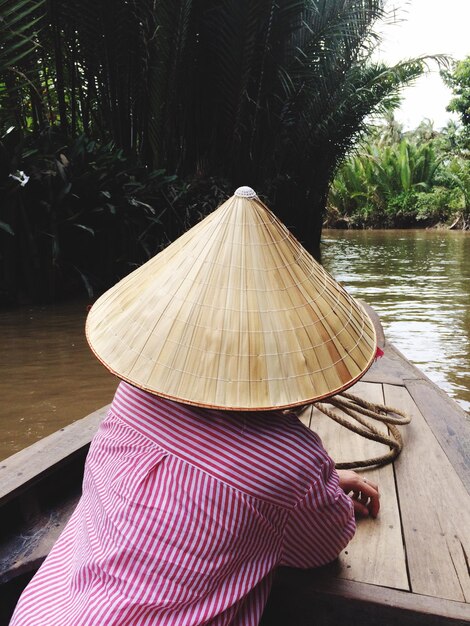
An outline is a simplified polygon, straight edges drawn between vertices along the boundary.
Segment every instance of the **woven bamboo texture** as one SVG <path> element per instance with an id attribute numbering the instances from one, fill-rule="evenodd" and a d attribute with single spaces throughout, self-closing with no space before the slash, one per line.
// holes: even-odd
<path id="1" fill-rule="evenodd" d="M 94 304 L 87 319 L 87 338 L 93 351 L 106 367 L 120 378 L 155 394 L 186 403 L 215 408 L 239 410 L 265 410 L 299 405 L 324 398 L 347 388 L 360 378 L 373 361 L 376 349 L 375 329 L 366 312 L 311 256 L 265 205 L 256 197 L 241 197 L 235 195 L 163 251 L 115 285 Z"/>

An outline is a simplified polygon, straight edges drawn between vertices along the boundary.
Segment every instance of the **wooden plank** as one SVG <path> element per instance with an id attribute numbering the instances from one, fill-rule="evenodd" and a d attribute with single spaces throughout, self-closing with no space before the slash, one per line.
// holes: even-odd
<path id="1" fill-rule="evenodd" d="M 381 511 L 378 519 L 363 519 L 359 521 L 355 537 L 339 558 L 341 567 L 338 575 L 343 578 L 401 589 L 409 589 L 401 531 L 399 511 L 392 465 L 388 465 L 382 468 L 367 470 L 368 478 L 379 484 L 383 496 L 381 500 Z M 388 448 L 379 443 L 371 441 L 341 426 L 317 410 L 312 413 L 311 426 L 321 437 L 327 450 L 336 461 L 347 461 L 370 458 L 387 452 Z M 357 383 L 350 392 L 367 400 L 383 404 L 383 394 L 381 385 L 362 383 Z M 381 431 L 387 432 L 386 427 L 380 424 Z"/>
<path id="2" fill-rule="evenodd" d="M 421 372 L 412 366 L 403 355 L 396 350 L 394 346 L 387 342 L 384 333 L 381 321 L 378 315 L 372 307 L 363 301 L 359 300 L 373 322 L 376 333 L 378 347 L 384 351 L 384 356 L 374 362 L 370 368 L 361 379 L 364 382 L 385 383 L 402 385 L 404 379 L 412 378 L 413 379 L 421 376 Z"/>
<path id="3" fill-rule="evenodd" d="M 432 383 L 426 380 L 406 381 L 406 386 L 411 396 L 419 408 L 423 416 L 430 427 L 465 486 L 470 495 L 470 424 L 467 414 L 441 390 Z"/>
<path id="4" fill-rule="evenodd" d="M 101 421 L 107 413 L 108 405 L 44 438 L 25 449 L 0 462 L 0 506 L 6 502 L 18 493 L 21 488 L 25 488 L 30 482 L 38 479 L 45 472 L 49 472 L 59 463 L 89 444 Z"/>
<path id="5" fill-rule="evenodd" d="M 393 589 L 386 589 L 372 585 L 348 580 L 341 580 L 334 577 L 334 564 L 322 568 L 306 571 L 282 568 L 277 572 L 271 594 L 261 622 L 259 626 L 337 626 L 345 624 L 352 626 L 464 626 L 470 623 L 470 606 L 464 603 L 436 598 Z"/>
<path id="6" fill-rule="evenodd" d="M 407 390 L 403 387 L 384 385 L 385 403 L 403 409 L 413 417 L 412 422 L 402 429 L 405 449 L 395 463 L 395 469 L 411 587 L 413 592 L 458 601 L 470 601 L 470 577 L 467 557 L 470 553 L 470 498 L 464 486 Z"/>
<path id="7" fill-rule="evenodd" d="M 362 300 L 359 300 L 373 322 L 376 333 L 378 347 L 384 351 L 384 356 L 376 360 L 362 378 L 362 382 L 367 382 L 397 384 L 402 385 L 404 379 L 420 377 L 421 373 L 415 368 L 390 344 L 386 341 L 382 325 L 379 317 L 373 308 Z"/>
<path id="8" fill-rule="evenodd" d="M 384 356 L 376 361 L 366 373 L 361 380 L 365 382 L 385 383 L 389 384 L 402 385 L 404 380 L 412 380 L 422 378 L 422 374 L 400 355 L 396 354 L 393 348 L 390 344 L 386 344 L 384 351 Z"/>

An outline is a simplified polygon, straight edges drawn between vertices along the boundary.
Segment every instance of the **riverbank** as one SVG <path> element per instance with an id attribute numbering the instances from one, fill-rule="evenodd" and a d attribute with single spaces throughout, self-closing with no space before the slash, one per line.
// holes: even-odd
<path id="1" fill-rule="evenodd" d="M 335 207 L 329 207 L 323 227 L 327 229 L 344 230 L 356 229 L 359 230 L 367 229 L 378 230 L 395 229 L 404 230 L 458 230 L 470 233 L 470 216 L 466 216 L 461 213 L 451 214 L 449 218 L 445 221 L 429 219 L 419 219 L 415 216 L 397 214 L 385 216 L 381 213 L 373 213 L 367 214 L 361 213 L 349 215 L 341 214 Z"/>
<path id="2" fill-rule="evenodd" d="M 468 158 L 470 143 L 470 136 L 464 127 L 451 124 L 437 132 L 431 123 L 424 121 L 414 130 L 406 131 L 391 117 L 383 124 L 372 128 L 338 169 L 331 183 L 327 211 L 327 226 L 332 227 L 381 228 L 413 228 L 434 227 L 440 224 L 450 227 L 468 229 L 470 225 L 470 162 Z"/>

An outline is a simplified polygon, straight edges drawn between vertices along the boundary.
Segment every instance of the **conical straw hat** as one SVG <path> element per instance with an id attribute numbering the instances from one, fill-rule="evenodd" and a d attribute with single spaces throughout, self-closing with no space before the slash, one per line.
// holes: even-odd
<path id="1" fill-rule="evenodd" d="M 376 339 L 373 324 L 364 310 L 311 256 L 250 188 L 243 187 L 215 211 L 153 258 L 118 283 L 97 300 L 89 314 L 86 327 L 88 342 L 99 360 L 118 377 L 152 393 L 184 403 L 213 408 L 237 410 L 263 410 L 285 408 L 312 402 L 344 390 L 360 378 L 373 362 L 376 350 Z"/>

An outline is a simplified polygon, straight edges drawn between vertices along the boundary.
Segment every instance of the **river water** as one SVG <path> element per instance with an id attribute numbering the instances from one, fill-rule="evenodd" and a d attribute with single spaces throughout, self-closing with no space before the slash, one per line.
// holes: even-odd
<path id="1" fill-rule="evenodd" d="M 466 410 L 470 412 L 470 234 L 458 231 L 423 230 L 350 231 L 326 230 L 323 235 L 322 258 L 323 264 L 345 287 L 352 295 L 369 303 L 379 314 L 387 337 L 401 352 L 439 386 L 446 391 Z"/>
<path id="2" fill-rule="evenodd" d="M 0 375 L 0 459 L 4 458 L 110 402 L 116 387 L 116 380 L 93 356 L 85 340 L 84 329 L 88 302 L 80 301 L 62 305 L 43 307 L 28 307 L 12 310 L 0 311 L 1 342 Z"/>
<path id="3" fill-rule="evenodd" d="M 374 307 L 380 316 L 387 336 L 405 355 L 461 404 L 464 409 L 470 410 L 470 235 L 460 232 L 420 231 L 325 231 L 323 238 L 323 263 L 351 294 L 366 301 Z M 0 311 L 1 342 L 0 347 L 0 460 L 111 401 L 117 382 L 91 354 L 84 337 L 87 301 L 48 307 L 25 307 L 18 310 Z"/>

